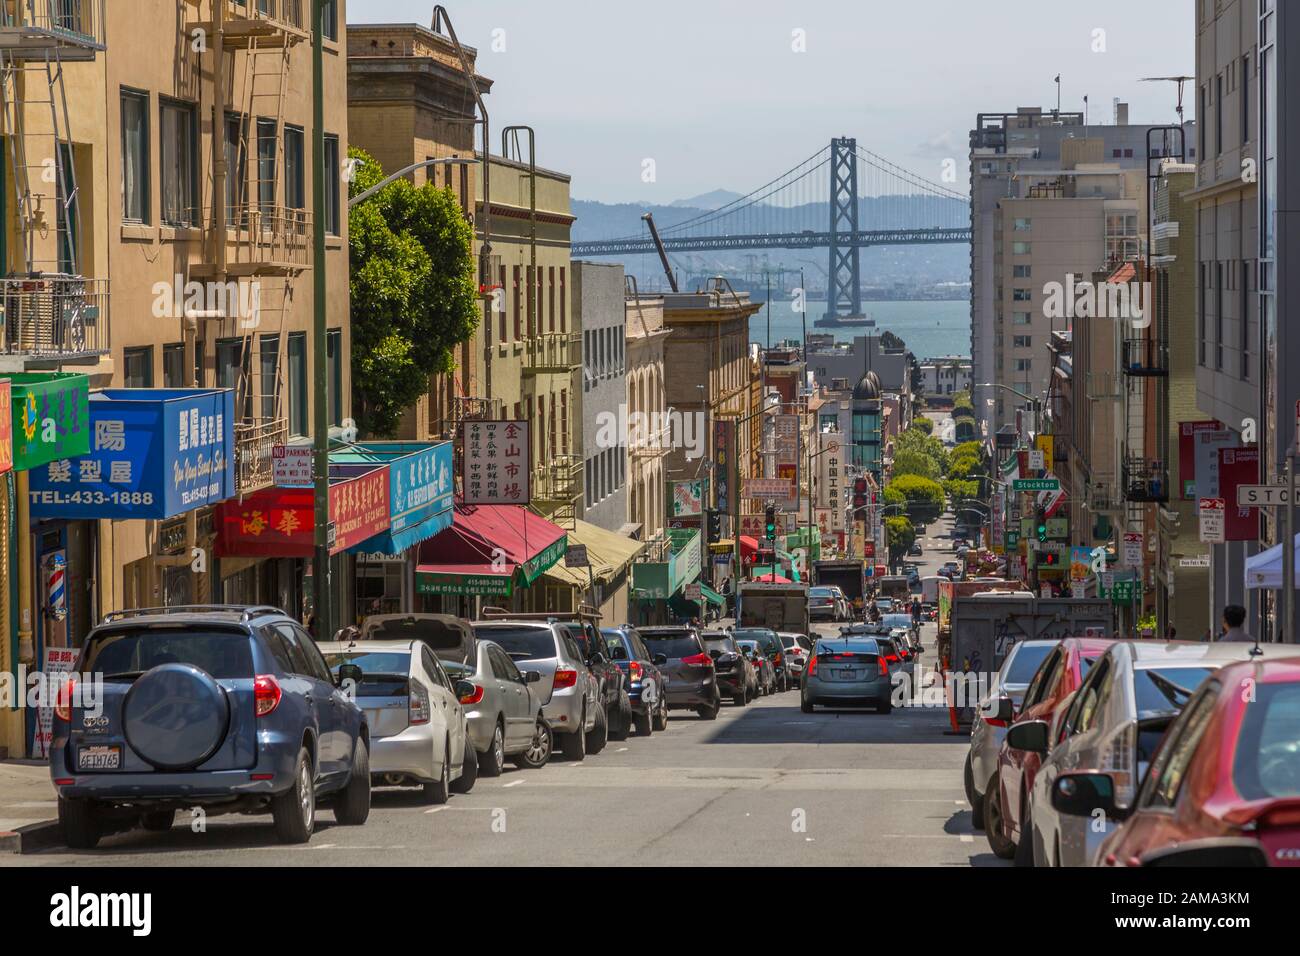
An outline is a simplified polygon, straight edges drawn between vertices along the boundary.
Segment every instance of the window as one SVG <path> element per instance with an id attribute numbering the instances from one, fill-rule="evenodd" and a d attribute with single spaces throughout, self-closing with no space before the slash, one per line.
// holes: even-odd
<path id="1" fill-rule="evenodd" d="M 1223 322 L 1224 286 L 1223 282 L 1224 274 L 1222 262 L 1215 262 L 1215 367 L 1221 370 L 1223 366 Z"/>
<path id="2" fill-rule="evenodd" d="M 251 350 L 244 350 L 242 338 L 218 340 L 216 348 L 217 386 L 221 388 L 231 388 L 235 390 L 236 402 L 236 415 L 245 420 L 251 420 L 253 416 L 252 394 L 248 383 L 251 359 Z"/>
<path id="3" fill-rule="evenodd" d="M 1032 302 L 1032 290 L 1027 288 L 1015 288 L 1013 291 L 1013 302 Z"/>
<path id="4" fill-rule="evenodd" d="M 196 112 L 192 105 L 168 101 L 160 101 L 161 195 L 162 202 L 161 215 L 163 224 L 175 226 L 193 226 L 198 224 L 199 216 L 197 205 L 198 185 L 197 131 Z"/>
<path id="5" fill-rule="evenodd" d="M 153 346 L 124 349 L 123 358 L 123 380 L 125 388 L 153 388 Z"/>
<path id="6" fill-rule="evenodd" d="M 522 339 L 522 315 L 521 306 L 523 299 L 522 278 L 522 267 L 517 265 L 513 267 L 512 277 L 513 281 L 513 333 L 516 340 Z M 503 327 L 501 338 L 505 339 L 505 332 Z"/>
<path id="7" fill-rule="evenodd" d="M 1012 251 L 1013 255 L 1030 255 L 1032 251 L 1032 243 L 1024 241 L 1017 241 L 1012 244 Z"/>
<path id="8" fill-rule="evenodd" d="M 1013 337 L 1013 347 L 1018 348 L 1032 348 L 1032 336 L 1026 335 L 1017 335 Z"/>
<path id="9" fill-rule="evenodd" d="M 1243 144 L 1249 142 L 1250 136 L 1249 118 L 1250 114 L 1249 99 L 1250 65 L 1250 53 L 1245 53 L 1242 58 L 1241 65 L 1240 107 L 1241 119 L 1241 140 Z"/>
<path id="10" fill-rule="evenodd" d="M 321 9 L 321 30 L 324 37 L 336 42 L 338 38 L 337 15 L 337 9 L 335 0 L 322 0 Z"/>
<path id="11" fill-rule="evenodd" d="M 330 424 L 341 425 L 343 416 L 342 383 L 342 333 L 339 328 L 327 332 L 327 367 L 329 395 Z"/>
<path id="12" fill-rule="evenodd" d="M 122 89 L 120 96 L 121 110 L 122 187 L 123 219 L 128 222 L 149 223 L 150 186 L 149 165 L 149 105 L 148 95 Z"/>
<path id="13" fill-rule="evenodd" d="M 58 258 L 60 271 L 66 274 L 79 275 L 78 257 L 79 247 L 79 196 L 74 191 L 69 202 L 68 187 L 75 182 L 74 158 L 71 144 L 59 143 L 60 168 L 56 186 L 58 204 L 57 213 L 62 229 L 58 243 Z"/>
<path id="14" fill-rule="evenodd" d="M 1032 370 L 1032 359 L 1018 358 L 1014 362 L 1014 370 L 1018 372 L 1027 372 Z"/>
<path id="15" fill-rule="evenodd" d="M 1013 312 L 1013 325 L 1032 325 L 1032 314 L 1029 312 Z"/>
<path id="16" fill-rule="evenodd" d="M 1186 772 L 1213 715 L 1220 686 L 1213 682 L 1186 706 L 1170 729 L 1163 746 L 1159 749 L 1139 800 L 1141 806 L 1172 808 L 1180 791 Z"/>
<path id="17" fill-rule="evenodd" d="M 1053 673 L 1061 657 L 1061 652 L 1054 648 L 1050 657 L 1039 666 L 1024 694 L 1021 708 L 1022 712 L 1040 702 L 1046 694 L 1048 677 Z"/>
<path id="18" fill-rule="evenodd" d="M 1198 131 L 1198 154 L 1204 158 L 1206 151 L 1206 131 L 1208 124 L 1203 118 L 1197 125 Z M 1207 85 L 1201 85 L 1199 92 L 1199 104 L 1197 117 L 1202 118 L 1208 117 L 1207 108 Z"/>
<path id="19" fill-rule="evenodd" d="M 277 124 L 275 120 L 261 118 L 257 120 L 257 199 L 263 215 L 272 215 L 276 202 Z"/>
<path id="20" fill-rule="evenodd" d="M 1206 302 L 1208 293 L 1206 285 L 1207 275 L 1207 265 L 1204 261 L 1198 265 L 1198 294 L 1197 298 L 1198 316 L 1198 331 L 1199 353 L 1198 364 L 1204 367 L 1207 362 L 1207 348 L 1206 339 L 1207 333 L 1206 310 L 1207 306 Z"/>
<path id="21" fill-rule="evenodd" d="M 184 345 L 180 343 L 170 343 L 163 346 L 163 384 L 165 388 L 185 388 L 191 385 L 184 366 Z M 198 340 L 193 344 L 194 370 L 194 381 L 201 388 L 204 382 L 203 369 L 203 340 Z"/>
<path id="22" fill-rule="evenodd" d="M 1016 218 L 1014 221 L 1013 230 L 1019 232 L 1030 231 L 1032 227 L 1032 219 L 1028 218 Z"/>
<path id="23" fill-rule="evenodd" d="M 278 373 L 279 337 L 276 333 L 260 336 L 259 346 L 260 414 L 263 420 L 275 420 L 278 416 L 278 403 L 279 377 Z"/>
<path id="24" fill-rule="evenodd" d="M 227 114 L 225 125 L 225 144 L 226 182 L 225 186 L 226 220 L 227 225 L 234 225 L 237 219 L 243 220 L 243 208 L 247 201 L 247 118 L 236 114 Z"/>
<path id="25" fill-rule="evenodd" d="M 337 135 L 326 134 L 324 138 L 325 176 L 325 220 L 327 233 L 336 236 L 341 235 L 341 193 L 339 139 Z"/>
<path id="26" fill-rule="evenodd" d="M 289 333 L 287 342 L 288 358 L 288 422 L 291 436 L 304 436 L 309 434 L 308 427 L 307 371 L 306 350 L 306 332 Z"/>
<path id="27" fill-rule="evenodd" d="M 1022 279 L 1027 279 L 1031 278 L 1031 266 L 1027 264 L 1013 265 L 1013 278 Z"/>
<path id="28" fill-rule="evenodd" d="M 284 132 L 285 142 L 285 205 L 293 209 L 304 209 L 306 204 L 305 190 L 304 131 L 300 128 L 286 125 Z"/>
<path id="29" fill-rule="evenodd" d="M 1223 150 L 1223 125 L 1222 121 L 1223 111 L 1223 74 L 1219 74 L 1216 78 L 1216 86 L 1214 104 L 1216 154 L 1222 155 Z"/>

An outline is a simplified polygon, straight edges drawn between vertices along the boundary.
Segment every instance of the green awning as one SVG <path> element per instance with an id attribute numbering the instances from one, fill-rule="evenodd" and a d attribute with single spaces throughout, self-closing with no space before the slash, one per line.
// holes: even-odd
<path id="1" fill-rule="evenodd" d="M 700 586 L 702 597 L 707 601 L 717 606 L 725 606 L 725 597 L 701 582 Z"/>

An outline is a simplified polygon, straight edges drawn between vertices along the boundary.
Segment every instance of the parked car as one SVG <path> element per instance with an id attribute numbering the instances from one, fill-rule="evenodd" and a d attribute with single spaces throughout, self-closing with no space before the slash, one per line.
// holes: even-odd
<path id="1" fill-rule="evenodd" d="M 653 654 L 645 645 L 637 629 L 629 624 L 602 630 L 612 660 L 625 674 L 633 725 L 639 736 L 650 736 L 654 730 L 661 731 L 667 729 L 668 709 L 665 691 L 667 680 L 659 666 L 668 662 L 663 654 Z"/>
<path id="2" fill-rule="evenodd" d="M 785 666 L 784 644 L 775 631 L 767 628 L 740 628 L 733 632 L 736 639 L 756 640 L 762 652 L 771 663 L 776 683 L 776 690 L 783 692 L 789 688 L 791 684 Z"/>
<path id="3" fill-rule="evenodd" d="M 1176 847 L 1226 840 L 1250 840 L 1258 846 L 1269 866 L 1300 867 L 1300 657 L 1232 663 L 1211 674 L 1187 703 L 1164 736 L 1130 811 L 1116 803 L 1117 789 L 1113 775 L 1087 771 L 1061 773 L 1049 791 L 1058 815 L 1092 818 L 1097 810 L 1123 823 L 1101 843 L 1095 863 L 1105 866 L 1139 866 Z"/>
<path id="4" fill-rule="evenodd" d="M 1006 859 L 1017 857 L 1021 865 L 1031 862 L 1030 847 L 1027 841 L 1023 850 L 1018 850 L 1030 792 L 1041 761 L 1042 754 L 1012 748 L 1005 739 L 1000 748 L 996 768 L 985 788 L 985 828 L 986 836 L 995 854 Z M 1032 678 L 1012 727 L 1021 722 L 1038 721 L 1050 724 L 1065 713 L 1065 701 L 1080 687 L 1092 666 L 1106 651 L 1113 642 L 1103 638 L 1066 638 L 1049 653 Z"/>
<path id="5" fill-rule="evenodd" d="M 763 649 L 757 640 L 747 639 L 736 639 L 737 646 L 750 663 L 755 676 L 756 685 L 755 696 L 763 696 L 774 693 L 776 689 L 776 681 L 775 672 L 770 659 L 764 654 Z"/>
<path id="6" fill-rule="evenodd" d="M 729 697 L 736 706 L 745 706 L 755 695 L 756 682 L 752 666 L 729 633 L 721 631 L 706 631 L 701 634 L 705 649 L 714 662 L 716 678 L 720 694 Z"/>
<path id="7" fill-rule="evenodd" d="M 1146 773 L 1160 739 L 1206 677 L 1225 664 L 1251 659 L 1252 643 L 1226 643 L 1128 641 L 1115 643 L 1087 676 L 1056 734 L 1046 725 L 1028 727 L 1013 739 L 1008 731 L 1007 748 L 1030 742 L 1043 765 L 1028 791 L 1028 819 L 1021 824 L 1022 840 L 1028 838 L 1029 850 L 1019 856 L 1038 865 L 1081 866 L 1094 862 L 1100 845 L 1116 826 L 1114 816 L 1095 821 L 1058 813 L 1050 798 L 1056 779 L 1062 774 L 1092 770 L 1110 775 L 1114 783 L 1114 806 L 1128 811 L 1133 806 L 1137 787 Z M 1295 655 L 1295 648 L 1274 644 L 1260 647 L 1263 659 Z"/>
<path id="8" fill-rule="evenodd" d="M 502 773 L 507 757 L 521 768 L 535 769 L 547 764 L 553 748 L 553 734 L 543 714 L 543 701 L 537 692 L 542 678 L 539 670 L 520 670 L 500 646 L 488 640 L 477 641 L 470 663 L 442 663 L 450 678 L 470 684 L 459 700 L 466 713 L 471 749 L 475 756 L 479 773 L 486 777 L 496 777 Z"/>
<path id="9" fill-rule="evenodd" d="M 347 826 L 365 823 L 370 809 L 370 728 L 365 715 L 339 685 L 344 678 L 334 678 L 309 633 L 281 610 L 267 607 L 193 606 L 112 612 L 87 635 L 73 673 L 103 674 L 103 689 L 90 714 L 69 681 L 53 713 L 50 766 L 65 843 L 76 849 L 93 848 L 106 833 L 139 825 L 151 830 L 169 830 L 178 810 L 201 807 L 209 814 L 270 812 L 280 841 L 304 844 L 313 833 L 318 800 L 332 800 L 337 821 Z"/>
<path id="10" fill-rule="evenodd" d="M 852 613 L 847 600 L 838 588 L 830 586 L 814 586 L 809 589 L 808 606 L 809 619 L 827 620 L 836 622 L 849 619 Z"/>
<path id="11" fill-rule="evenodd" d="M 812 653 L 813 641 L 805 634 L 793 632 L 778 632 L 778 636 L 781 640 L 785 648 L 784 658 L 787 670 L 787 676 L 794 685 L 798 686 L 801 680 L 803 670 Z"/>
<path id="12" fill-rule="evenodd" d="M 349 689 L 366 716 L 370 732 L 370 771 L 373 784 L 422 787 L 426 801 L 444 805 L 452 792 L 468 793 L 478 777 L 478 761 L 469 736 L 469 721 L 460 699 L 470 696 L 470 685 L 452 680 L 430 648 L 420 640 L 386 641 L 326 642 L 319 647 L 337 680 L 351 664 L 354 683 Z"/>
<path id="13" fill-rule="evenodd" d="M 592 615 L 564 622 L 563 626 L 578 645 L 588 666 L 598 683 L 598 698 L 603 708 L 608 738 L 617 741 L 626 739 L 632 728 L 632 715 L 629 694 L 625 686 L 625 676 L 623 671 L 609 656 L 607 645 L 598 627 L 598 616 Z"/>
<path id="14" fill-rule="evenodd" d="M 872 706 L 880 714 L 890 714 L 892 707 L 892 672 L 880 639 L 862 636 L 848 635 L 843 637 L 818 640 L 803 677 L 800 695 L 801 712 L 813 713 L 816 706 Z"/>
<path id="15" fill-rule="evenodd" d="M 404 614 L 372 615 L 364 618 L 360 626 L 362 639 L 403 641 L 415 639 L 426 643 L 442 662 L 468 664 L 475 656 L 475 639 L 469 622 L 456 616 L 430 613 L 409 613 Z"/>
<path id="16" fill-rule="evenodd" d="M 970 744 L 963 773 L 965 792 L 972 809 L 972 820 L 976 829 L 984 827 L 984 788 L 996 771 L 998 755 L 1009 724 L 1019 710 L 1026 690 L 1041 663 L 1060 642 L 1054 639 L 1016 641 L 1007 651 L 1002 664 L 987 693 L 980 701 L 972 718 Z"/>
<path id="17" fill-rule="evenodd" d="M 659 666 L 667 681 L 666 690 L 667 703 L 670 709 L 693 709 L 701 717 L 707 720 L 716 719 L 721 702 L 714 661 L 705 650 L 702 639 L 695 628 L 687 626 L 659 626 L 639 628 L 639 633 L 651 653 L 664 656 L 665 662 Z"/>
<path id="18" fill-rule="evenodd" d="M 542 676 L 535 688 L 543 704 L 543 712 L 563 756 L 571 760 L 583 760 L 588 753 L 598 753 L 607 743 L 607 726 L 605 710 L 601 703 L 599 682 L 587 665 L 582 649 L 558 619 L 548 616 L 541 620 L 524 616 L 509 617 L 494 614 L 489 619 L 472 623 L 475 638 L 497 643 L 518 667 L 539 672 Z"/>
<path id="19" fill-rule="evenodd" d="M 923 555 L 923 548 L 919 541 L 915 541 L 908 549 L 907 556 L 912 556 L 919 557 Z"/>

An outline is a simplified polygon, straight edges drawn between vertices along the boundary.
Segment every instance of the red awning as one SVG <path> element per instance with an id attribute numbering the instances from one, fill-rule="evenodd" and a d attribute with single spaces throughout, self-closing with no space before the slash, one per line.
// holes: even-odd
<path id="1" fill-rule="evenodd" d="M 742 558 L 751 557 L 758 549 L 758 542 L 756 538 L 749 536 L 741 535 L 739 538 L 740 551 Z"/>
<path id="2" fill-rule="evenodd" d="M 421 544 L 418 551 L 417 573 L 476 575 L 480 574 L 511 575 L 522 565 L 530 583 L 555 561 L 546 552 L 559 542 L 568 539 L 565 530 L 520 505 L 456 505 L 452 525 Z"/>
<path id="3" fill-rule="evenodd" d="M 781 575 L 776 575 L 769 573 L 755 578 L 753 580 L 760 583 L 791 584 L 795 582 Z"/>

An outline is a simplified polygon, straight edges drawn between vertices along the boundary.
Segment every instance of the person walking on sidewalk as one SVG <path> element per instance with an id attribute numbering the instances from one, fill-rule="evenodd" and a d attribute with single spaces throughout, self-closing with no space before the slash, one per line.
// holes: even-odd
<path id="1" fill-rule="evenodd" d="M 1243 628 L 1246 615 L 1246 609 L 1239 605 L 1228 605 L 1223 608 L 1221 624 L 1221 635 L 1216 639 L 1220 642 L 1243 642 L 1254 643 L 1256 639 Z"/>

